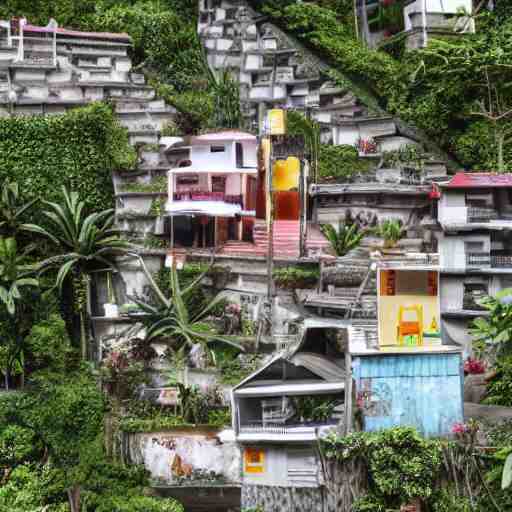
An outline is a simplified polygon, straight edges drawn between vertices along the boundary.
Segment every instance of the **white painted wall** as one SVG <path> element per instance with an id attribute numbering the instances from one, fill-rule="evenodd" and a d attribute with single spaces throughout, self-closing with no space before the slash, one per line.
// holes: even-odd
<path id="1" fill-rule="evenodd" d="M 463 303 L 463 282 L 461 276 L 443 276 L 440 281 L 440 294 L 441 312 L 461 310 Z"/>
<path id="2" fill-rule="evenodd" d="M 439 221 L 443 224 L 462 224 L 467 222 L 467 210 L 465 196 L 465 192 L 443 190 L 439 203 Z"/>
<path id="3" fill-rule="evenodd" d="M 318 487 L 318 475 L 319 463 L 314 451 L 311 447 L 295 447 L 290 445 L 272 446 L 268 445 L 263 447 L 257 447 L 264 450 L 264 473 L 247 473 L 243 472 L 243 483 L 251 485 L 263 485 L 289 487 Z M 306 470 L 309 474 L 307 480 L 297 481 L 294 470 Z"/>
<path id="4" fill-rule="evenodd" d="M 439 242 L 440 264 L 442 269 L 461 270 L 466 269 L 466 251 L 465 242 L 483 242 L 483 247 L 482 252 L 490 252 L 491 247 L 490 236 L 489 234 L 469 234 L 464 236 L 458 235 L 443 235 L 439 237 Z"/>

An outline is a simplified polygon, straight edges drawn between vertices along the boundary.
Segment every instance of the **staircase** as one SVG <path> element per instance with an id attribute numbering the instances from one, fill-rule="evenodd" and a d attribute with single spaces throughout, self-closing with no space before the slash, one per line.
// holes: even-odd
<path id="1" fill-rule="evenodd" d="M 274 220 L 273 246 L 275 258 L 298 258 L 300 254 L 300 221 Z M 325 238 L 318 228 L 309 225 L 306 243 L 306 253 L 315 252 L 324 252 L 331 246 Z M 253 232 L 254 242 L 257 250 L 262 250 L 267 251 L 269 239 L 266 223 L 260 221 L 255 224 Z"/>

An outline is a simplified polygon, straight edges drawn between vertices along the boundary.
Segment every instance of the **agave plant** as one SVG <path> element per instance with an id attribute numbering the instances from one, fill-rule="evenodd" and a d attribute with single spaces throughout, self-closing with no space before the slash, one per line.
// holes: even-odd
<path id="1" fill-rule="evenodd" d="M 19 231 L 24 229 L 23 217 L 35 204 L 38 200 L 37 198 L 29 201 L 27 203 L 23 203 L 20 196 L 18 183 L 14 182 L 4 182 L 0 202 L 0 227 L 4 233 L 6 233 L 10 236 L 14 236 Z"/>
<path id="2" fill-rule="evenodd" d="M 241 351 L 245 350 L 236 336 L 228 336 L 218 333 L 208 318 L 216 306 L 222 299 L 219 294 L 198 312 L 191 313 L 186 298 L 200 283 L 206 274 L 209 268 L 183 289 L 176 270 L 173 266 L 169 275 L 171 292 L 170 297 L 166 297 L 147 269 L 144 262 L 140 256 L 133 254 L 138 259 L 145 274 L 155 294 L 156 304 L 141 300 L 137 298 L 131 298 L 145 314 L 143 322 L 146 328 L 145 341 L 149 343 L 158 341 L 166 343 L 171 351 L 178 353 L 191 349 L 199 344 L 215 365 L 215 356 L 210 347 L 211 343 L 221 342 L 234 347 Z"/>
<path id="3" fill-rule="evenodd" d="M 89 272 L 100 265 L 109 269 L 115 268 L 115 256 L 124 253 L 131 246 L 128 242 L 119 238 L 117 231 L 113 228 L 114 220 L 114 209 L 85 215 L 85 203 L 79 200 L 78 193 L 69 191 L 63 186 L 63 204 L 43 201 L 47 208 L 42 214 L 48 224 L 47 228 L 33 224 L 25 225 L 25 229 L 40 235 L 54 243 L 59 254 L 41 261 L 38 271 L 43 272 L 50 269 L 58 268 L 56 285 L 61 291 L 64 284 L 68 278 L 73 278 L 75 298 L 80 316 L 80 333 L 82 356 L 85 360 L 87 353 L 87 306 L 89 302 Z M 80 301 L 79 294 L 80 289 L 85 292 L 85 299 Z"/>
<path id="4" fill-rule="evenodd" d="M 340 221 L 337 230 L 330 224 L 325 224 L 320 227 L 324 235 L 329 241 L 333 250 L 337 256 L 344 256 L 351 250 L 358 246 L 365 235 L 365 231 L 359 229 L 356 224 L 345 224 Z"/>

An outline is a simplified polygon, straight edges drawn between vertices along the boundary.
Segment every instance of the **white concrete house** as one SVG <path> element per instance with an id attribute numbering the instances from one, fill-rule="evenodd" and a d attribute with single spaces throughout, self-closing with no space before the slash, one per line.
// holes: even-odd
<path id="1" fill-rule="evenodd" d="M 167 148 L 167 156 L 174 166 L 168 172 L 168 197 L 166 205 L 166 215 L 172 219 L 172 245 L 197 246 L 217 246 L 228 240 L 242 240 L 244 236 L 249 237 L 252 223 L 243 221 L 254 217 L 256 204 L 257 142 L 255 135 L 237 131 L 223 131 L 188 138 Z"/>
<path id="2" fill-rule="evenodd" d="M 508 174 L 480 173 L 457 173 L 450 182 L 441 186 L 441 195 L 438 205 L 438 219 L 443 231 L 438 238 L 442 274 L 441 285 L 441 306 L 444 326 L 448 335 L 456 342 L 466 347 L 467 354 L 471 352 L 471 338 L 467 330 L 471 320 L 486 313 L 479 303 L 479 299 L 487 295 L 493 295 L 502 289 L 512 287 L 512 240 L 510 235 L 512 228 L 512 176 Z"/>

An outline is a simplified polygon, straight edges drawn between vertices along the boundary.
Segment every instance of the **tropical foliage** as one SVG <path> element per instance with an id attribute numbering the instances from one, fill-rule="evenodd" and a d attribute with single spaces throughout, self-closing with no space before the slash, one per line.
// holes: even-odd
<path id="1" fill-rule="evenodd" d="M 214 363 L 216 357 L 210 347 L 214 343 L 221 343 L 229 345 L 243 351 L 243 347 L 236 337 L 223 335 L 218 332 L 209 318 L 218 303 L 224 300 L 220 295 L 212 299 L 200 310 L 191 311 L 187 305 L 187 296 L 193 293 L 208 271 L 208 269 L 183 289 L 180 283 L 177 270 L 173 267 L 169 274 L 169 284 L 170 296 L 165 294 L 148 271 L 142 259 L 139 260 L 151 285 L 155 299 L 153 303 L 133 297 L 133 301 L 146 316 L 142 318 L 145 325 L 145 343 L 157 341 L 166 343 L 171 353 L 186 353 L 199 344 Z"/>
<path id="2" fill-rule="evenodd" d="M 9 236 L 16 236 L 20 230 L 24 230 L 24 221 L 27 215 L 39 199 L 33 199 L 25 203 L 21 197 L 18 182 L 11 182 L 7 181 L 3 185 L 0 202 L 0 233 L 2 232 Z"/>
<path id="3" fill-rule="evenodd" d="M 493 359 L 498 355 L 507 355 L 511 353 L 512 345 L 512 289 L 504 289 L 495 295 L 486 297 L 479 302 L 488 312 L 488 317 L 479 317 L 473 321 L 470 332 L 474 338 L 473 345 L 475 349 Z"/>
<path id="4" fill-rule="evenodd" d="M 39 265 L 39 271 L 43 272 L 53 268 L 58 268 L 56 280 L 56 285 L 61 291 L 66 281 L 72 280 L 76 295 L 82 287 L 84 295 L 79 302 L 79 310 L 81 322 L 80 332 L 82 356 L 85 360 L 87 353 L 87 311 L 89 300 L 89 272 L 98 266 L 109 269 L 115 267 L 114 256 L 126 252 L 129 246 L 127 242 L 119 238 L 114 227 L 114 210 L 107 210 L 86 215 L 85 202 L 80 200 L 77 192 L 70 192 L 64 187 L 62 193 L 63 204 L 45 201 L 44 204 L 48 209 L 41 212 L 49 227 L 44 227 L 34 224 L 26 225 L 25 229 L 43 237 L 53 243 L 58 254 L 42 261 Z"/>
<path id="5" fill-rule="evenodd" d="M 330 243 L 333 250 L 337 256 L 343 256 L 353 249 L 358 247 L 366 233 L 362 230 L 360 230 L 356 224 L 345 224 L 340 219 L 337 230 L 332 224 L 325 224 L 321 226 L 322 231 Z"/>

